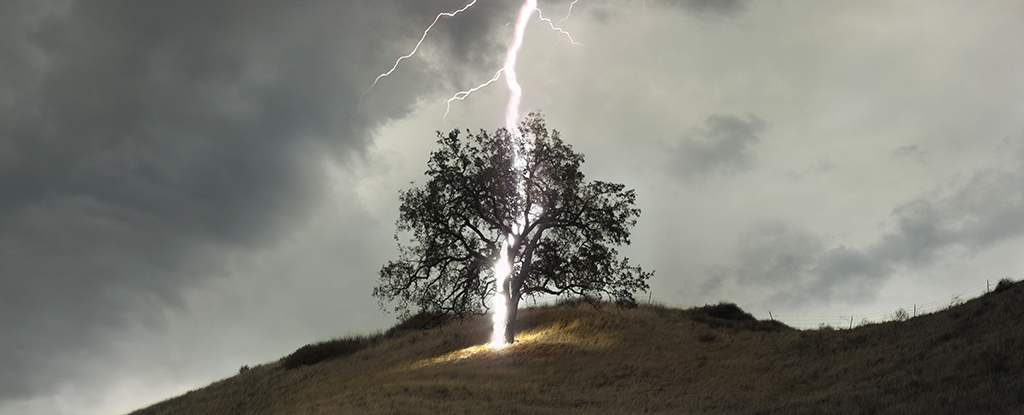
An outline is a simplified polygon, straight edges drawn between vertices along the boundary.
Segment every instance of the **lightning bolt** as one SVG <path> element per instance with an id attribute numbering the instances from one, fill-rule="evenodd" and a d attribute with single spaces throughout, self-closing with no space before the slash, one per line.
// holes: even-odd
<path id="1" fill-rule="evenodd" d="M 538 17 L 543 21 L 547 22 L 553 30 L 565 35 L 570 41 L 574 45 L 579 46 L 583 46 L 583 45 L 575 41 L 572 37 L 570 33 L 562 29 L 549 19 L 544 17 L 540 9 L 537 9 Z M 567 17 L 560 20 L 559 23 L 564 20 L 568 18 L 568 14 Z M 570 14 L 571 10 L 572 5 L 570 5 Z M 572 3 L 575 4 L 575 2 Z"/>
<path id="2" fill-rule="evenodd" d="M 502 68 L 510 94 L 505 116 L 506 130 L 512 137 L 516 137 L 520 134 L 517 126 L 522 95 L 522 89 L 518 82 L 515 67 L 522 44 L 526 26 L 533 12 L 537 7 L 537 0 L 526 0 L 521 8 L 514 29 L 513 43 L 509 48 Z M 525 223 L 525 217 L 518 217 L 513 227 L 513 232 L 505 236 L 500 253 L 499 261 L 495 264 L 496 292 L 492 302 L 494 313 L 492 317 L 493 329 L 490 347 L 497 349 L 503 348 L 505 344 L 504 334 L 507 328 L 507 302 L 509 286 L 508 281 L 512 267 L 508 252 L 513 242 Z M 516 169 L 523 162 L 521 154 L 514 154 Z M 521 181 L 516 184 L 520 194 L 524 189 Z"/>
<path id="3" fill-rule="evenodd" d="M 521 48 L 526 27 L 533 12 L 537 6 L 537 0 L 526 0 L 520 11 L 520 13 L 515 25 L 513 42 L 507 53 L 503 68 L 505 72 L 506 83 L 510 92 L 510 96 L 506 110 L 506 127 L 510 133 L 515 134 L 519 117 L 519 108 L 522 96 L 522 89 L 518 82 L 515 68 L 517 61 L 518 53 Z"/>
<path id="4" fill-rule="evenodd" d="M 507 53 L 505 62 L 502 68 L 495 72 L 494 76 L 488 80 L 476 86 L 466 90 L 457 92 L 450 98 L 445 101 L 446 109 L 443 117 L 445 120 L 450 111 L 452 102 L 465 100 L 471 94 L 490 85 L 498 80 L 504 72 L 509 83 L 510 92 L 514 95 L 518 94 L 521 98 L 521 89 L 515 79 L 514 67 L 517 59 L 518 51 L 522 44 L 522 40 L 526 25 L 532 12 L 536 11 L 541 20 L 547 22 L 552 29 L 566 36 L 573 45 L 580 46 L 585 46 L 575 41 L 570 33 L 557 26 L 557 25 L 571 16 L 573 6 L 580 0 L 574 0 L 570 5 L 569 10 L 565 17 L 556 23 L 547 18 L 543 17 L 542 11 L 537 6 L 536 1 L 527 0 L 521 9 L 520 14 L 515 26 L 514 40 Z M 506 127 L 510 133 L 517 131 L 515 127 L 515 120 L 510 123 L 507 115 L 506 120 Z M 514 104 L 516 111 L 516 118 L 518 118 L 519 101 Z M 512 106 L 511 100 L 508 107 Z"/>
<path id="5" fill-rule="evenodd" d="M 415 55 L 419 48 L 426 38 L 430 31 L 442 17 L 453 17 L 460 13 L 464 12 L 475 4 L 478 0 L 471 0 L 469 3 L 456 11 L 439 13 L 428 27 L 424 31 L 421 37 L 413 49 L 409 53 L 398 58 L 391 69 L 377 76 L 369 88 L 361 94 L 358 102 L 356 114 L 361 110 L 361 104 L 366 94 L 370 92 L 373 88 L 381 79 L 390 75 L 396 70 L 402 61 Z"/>
<path id="6" fill-rule="evenodd" d="M 572 12 L 572 10 L 574 6 L 579 0 L 573 0 L 570 5 L 567 13 L 565 17 L 561 19 L 557 22 L 554 24 L 559 24 L 569 18 Z"/>
<path id="7" fill-rule="evenodd" d="M 537 0 L 525 0 L 515 21 L 513 40 L 507 52 L 503 66 L 488 80 L 478 86 L 458 92 L 446 101 L 445 118 L 449 112 L 452 101 L 463 100 L 473 93 L 495 82 L 504 75 L 510 94 L 505 113 L 505 126 L 508 133 L 514 137 L 521 135 L 518 129 L 519 109 L 522 98 L 522 88 L 518 82 L 515 70 L 519 52 L 522 46 L 526 27 L 535 10 L 540 20 L 544 21 L 554 30 L 566 36 L 573 45 L 583 46 L 574 40 L 570 33 L 560 28 L 558 24 L 570 17 L 573 7 L 579 0 L 571 1 L 567 15 L 556 23 L 544 16 L 537 6 Z M 504 348 L 504 333 L 506 329 L 508 282 L 513 263 L 509 257 L 509 250 L 525 226 L 526 220 L 525 214 L 516 219 L 512 226 L 512 232 L 505 236 L 500 249 L 499 260 L 495 265 L 496 293 L 492 300 L 494 330 L 490 346 L 494 348 Z M 396 70 L 402 61 L 415 55 L 431 30 L 442 17 L 453 17 L 473 6 L 478 0 L 472 0 L 463 7 L 455 11 L 438 14 L 433 21 L 425 30 L 413 49 L 409 53 L 398 58 L 391 69 L 377 76 L 369 88 L 360 95 L 356 115 L 361 110 L 362 100 L 376 85 L 381 79 L 390 75 Z M 521 170 L 525 165 L 525 161 L 518 152 L 515 156 L 514 167 Z M 525 193 L 525 184 L 521 181 L 515 184 L 520 194 Z M 530 216 L 540 212 L 530 211 Z"/>
<path id="8" fill-rule="evenodd" d="M 444 102 L 446 103 L 446 108 L 443 119 L 446 119 L 451 107 L 451 103 L 456 100 L 463 100 L 473 93 L 497 81 L 505 70 L 505 67 L 503 67 L 497 71 L 491 79 L 477 86 L 464 91 L 460 91 Z"/>

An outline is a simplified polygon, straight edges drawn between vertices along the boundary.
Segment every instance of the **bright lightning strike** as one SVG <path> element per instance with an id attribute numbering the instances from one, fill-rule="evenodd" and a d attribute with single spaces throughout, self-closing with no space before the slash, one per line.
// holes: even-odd
<path id="1" fill-rule="evenodd" d="M 573 45 L 582 46 L 566 31 L 556 26 L 571 16 L 572 8 L 579 0 L 571 1 L 567 15 L 556 23 L 545 17 L 537 7 L 537 0 L 525 0 L 515 23 L 513 42 L 508 49 L 504 64 L 489 80 L 475 87 L 457 93 L 446 101 L 445 118 L 453 100 L 463 100 L 474 92 L 495 82 L 504 74 L 510 94 L 505 116 L 505 128 L 514 138 L 520 134 L 518 129 L 519 109 L 522 97 L 522 89 L 518 82 L 515 69 L 519 51 L 522 47 L 525 30 L 531 16 L 535 10 L 541 20 L 547 22 L 552 29 L 566 36 Z M 525 215 L 515 219 L 511 233 L 505 236 L 500 249 L 499 260 L 495 265 L 496 293 L 492 300 L 494 326 L 490 347 L 499 349 L 506 345 L 504 336 L 507 326 L 507 312 L 509 293 L 508 280 L 512 271 L 512 260 L 509 256 L 509 251 L 524 228 L 527 219 Z M 433 21 L 425 30 L 413 49 L 407 54 L 398 58 L 391 69 L 377 76 L 369 88 L 360 95 L 356 113 L 360 112 L 363 99 L 381 79 L 390 75 L 396 70 L 402 61 L 414 56 L 430 31 L 442 17 L 452 17 L 472 7 L 478 0 L 472 0 L 457 11 L 438 14 Z M 515 168 L 519 169 L 526 165 L 520 154 L 515 154 Z M 515 185 L 521 194 L 525 192 L 524 185 L 521 181 Z"/>
<path id="2" fill-rule="evenodd" d="M 507 105 L 505 121 L 507 130 L 511 134 L 516 134 L 519 115 L 519 108 L 522 96 L 522 89 L 518 82 L 515 68 L 517 61 L 518 53 L 522 46 L 525 29 L 534 10 L 536 10 L 537 0 L 526 0 L 520 11 L 520 13 L 515 25 L 513 42 L 507 53 L 504 65 L 506 83 L 510 91 L 510 97 Z"/>
<path id="3" fill-rule="evenodd" d="M 506 109 L 505 124 L 507 132 L 514 137 L 518 135 L 519 109 L 522 97 L 522 88 L 518 82 L 515 70 L 519 51 L 522 46 L 526 27 L 532 14 L 536 11 L 540 19 L 548 23 L 552 29 L 566 35 L 573 45 L 583 46 L 576 42 L 568 32 L 558 27 L 549 19 L 545 18 L 538 8 L 536 0 L 525 0 L 515 23 L 513 41 L 508 50 L 504 64 L 488 81 L 465 91 L 460 91 L 446 101 L 445 117 L 450 110 L 451 103 L 455 100 L 463 100 L 474 92 L 496 82 L 503 73 L 510 95 Z M 507 309 L 510 296 L 508 280 L 512 271 L 512 260 L 509 256 L 509 251 L 525 225 L 526 217 L 518 217 L 511 233 L 506 235 L 500 250 L 500 257 L 494 268 L 496 280 L 496 292 L 492 300 L 492 306 L 494 313 L 492 317 L 493 329 L 490 347 L 496 349 L 503 348 L 506 344 L 504 336 L 507 328 Z M 515 168 L 521 168 L 525 163 L 520 154 L 515 154 Z M 575 0 L 570 5 L 569 13 L 560 22 L 568 18 L 571 14 L 572 6 L 579 0 Z M 520 193 L 524 192 L 524 186 L 521 182 L 516 184 Z"/>
<path id="4" fill-rule="evenodd" d="M 448 114 L 449 114 L 452 102 L 457 100 L 462 101 L 470 95 L 475 92 L 486 87 L 495 82 L 500 78 L 501 74 L 509 68 L 508 63 L 508 58 L 504 66 L 498 70 L 491 79 L 481 84 L 467 90 L 458 92 L 445 101 L 446 109 L 443 117 L 445 120 Z M 544 17 L 540 9 L 533 7 L 537 12 L 540 19 L 548 23 L 552 29 L 566 36 L 573 45 L 584 46 L 584 45 L 575 41 L 569 32 L 568 32 L 555 25 L 569 18 L 571 14 L 572 6 L 580 0 L 575 0 L 570 5 L 569 11 L 566 17 L 555 23 L 549 19 Z M 516 35 L 521 38 L 521 34 Z M 508 126 L 506 121 L 506 128 Z"/>
<path id="5" fill-rule="evenodd" d="M 509 88 L 513 95 L 518 93 L 521 97 L 521 91 L 515 79 L 514 68 L 519 49 L 522 43 L 523 32 L 531 14 L 535 10 L 541 20 L 547 22 L 552 29 L 566 36 L 573 45 L 580 46 L 585 46 L 575 41 L 569 32 L 562 29 L 556 25 L 571 17 L 572 7 L 580 0 L 574 0 L 570 5 L 567 15 L 556 23 L 545 17 L 537 6 L 535 1 L 532 2 L 532 8 L 526 9 L 531 2 L 527 1 L 521 10 L 515 28 L 514 42 L 508 52 L 504 66 L 496 72 L 492 78 L 470 89 L 458 92 L 445 101 L 446 108 L 443 119 L 449 114 L 452 102 L 458 100 L 463 100 L 473 93 L 497 81 L 504 71 L 507 79 L 509 79 L 508 71 L 512 72 Z M 519 102 L 517 101 L 514 106 L 517 112 L 515 119 L 510 125 L 506 115 L 506 126 L 510 133 L 516 131 L 515 122 L 517 122 Z M 508 108 L 512 107 L 511 100 Z M 515 42 L 519 42 L 518 46 Z"/>
<path id="6" fill-rule="evenodd" d="M 491 304 L 495 308 L 493 331 L 490 346 L 496 349 L 502 348 L 506 345 L 505 334 L 507 327 L 507 313 L 508 299 L 512 297 L 508 291 L 510 287 L 508 281 L 512 268 L 512 264 L 508 252 L 517 237 L 525 226 L 526 217 L 517 217 L 511 234 L 506 235 L 501 251 L 500 258 L 495 267 L 496 285 L 496 293 Z M 519 51 L 522 45 L 526 26 L 534 10 L 537 10 L 537 0 L 526 0 L 521 9 L 515 25 L 513 43 L 509 48 L 503 68 L 507 86 L 510 92 L 510 96 L 506 110 L 506 129 L 513 138 L 519 134 L 517 126 L 522 95 L 522 89 L 518 82 L 515 68 Z M 521 154 L 515 154 L 515 168 L 521 168 L 525 164 Z M 524 184 L 520 181 L 516 186 L 521 195 L 524 191 Z"/>

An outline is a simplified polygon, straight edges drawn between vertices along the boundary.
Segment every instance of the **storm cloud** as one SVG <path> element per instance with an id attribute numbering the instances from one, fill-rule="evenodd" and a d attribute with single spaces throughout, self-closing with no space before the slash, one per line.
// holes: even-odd
<path id="1" fill-rule="evenodd" d="M 0 224 L 0 359 L 0 400 L 42 394 L 54 387 L 62 356 L 98 347 L 97 329 L 124 326 L 129 316 L 158 325 L 164 308 L 180 308 L 182 289 L 225 274 L 225 262 L 233 253 L 254 251 L 272 246 L 306 219 L 326 191 L 323 163 L 362 157 L 373 130 L 388 120 L 408 115 L 416 96 L 457 78 L 454 74 L 433 83 L 418 82 L 431 67 L 411 64 L 367 97 L 357 114 L 357 100 L 380 70 L 387 69 L 407 46 L 410 31 L 459 2 L 341 2 L 329 1 L 214 3 L 202 1 L 173 2 L 4 2 L 0 32 Z M 497 47 L 488 36 L 494 5 L 472 11 L 480 16 L 440 27 L 432 45 L 451 62 L 465 64 Z M 407 31 L 389 32 L 366 18 L 370 14 L 409 22 Z"/>
<path id="2" fill-rule="evenodd" d="M 756 154 L 750 147 L 761 141 L 760 134 L 766 129 L 766 122 L 750 114 L 747 121 L 733 114 L 714 114 L 707 118 L 703 127 L 697 128 L 683 137 L 674 150 L 673 165 L 682 177 L 687 179 L 704 177 L 716 174 L 730 175 L 753 168 L 756 162 Z"/>
<path id="3" fill-rule="evenodd" d="M 1005 146 L 1014 157 L 1001 166 L 979 170 L 952 184 L 920 196 L 897 206 L 891 213 L 892 229 L 882 234 L 876 242 L 860 248 L 831 244 L 829 238 L 802 227 L 782 221 L 763 220 L 752 223 L 741 235 L 736 250 L 736 266 L 715 266 L 710 273 L 708 288 L 715 287 L 724 279 L 733 278 L 743 283 L 763 287 L 775 293 L 768 301 L 785 304 L 863 301 L 875 295 L 880 285 L 900 270 L 924 268 L 946 259 L 973 255 L 1000 242 L 1024 238 L 1024 158 L 1024 141 L 1018 141 Z"/>
<path id="4" fill-rule="evenodd" d="M 712 16 L 731 16 L 742 12 L 745 8 L 746 0 L 669 0 L 667 3 L 681 7 L 691 13 L 701 17 Z"/>
<path id="5" fill-rule="evenodd" d="M 370 293 L 379 267 L 393 256 L 399 191 L 421 180 L 438 131 L 500 128 L 508 95 L 503 80 L 453 104 L 446 117 L 444 99 L 492 78 L 504 60 L 519 2 L 481 0 L 457 17 L 441 17 L 415 55 L 370 89 L 375 79 L 412 50 L 436 15 L 464 7 L 469 0 L 352 1 L 332 0 L 213 2 L 16 0 L 0 2 L 0 333 L 0 414 L 120 413 L 236 373 L 239 366 L 271 361 L 311 341 L 385 329 L 396 317 L 382 313 Z M 726 299 L 752 310 L 766 302 L 793 304 L 787 311 L 816 313 L 822 302 L 852 302 L 863 311 L 896 309 L 880 287 L 917 285 L 939 298 L 988 278 L 1019 270 L 1023 237 L 1021 147 L 1024 54 L 1016 53 L 1024 8 L 1012 0 L 981 8 L 959 2 L 787 2 L 591 0 L 576 3 L 568 20 L 569 0 L 541 1 L 541 9 L 584 47 L 534 18 L 527 29 L 516 73 L 524 91 L 521 113 L 538 109 L 586 159 L 586 175 L 636 189 L 641 216 L 626 254 L 654 271 L 654 296 L 685 305 Z"/>

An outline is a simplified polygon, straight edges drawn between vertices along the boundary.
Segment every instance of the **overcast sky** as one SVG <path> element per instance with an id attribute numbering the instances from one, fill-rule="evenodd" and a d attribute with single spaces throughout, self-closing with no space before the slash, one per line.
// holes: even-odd
<path id="1" fill-rule="evenodd" d="M 215 2 L 8 0 L 0 7 L 0 414 L 104 414 L 125 412 L 235 374 L 240 366 L 272 361 L 309 342 L 384 329 L 395 322 L 370 295 L 379 267 L 397 255 L 393 237 L 399 191 L 422 176 L 438 130 L 501 128 L 507 92 L 500 82 L 452 105 L 446 119 L 444 100 L 491 77 L 502 63 L 519 3 L 481 0 L 464 14 L 440 20 L 416 54 L 364 95 L 377 76 L 408 52 L 437 14 L 461 8 L 467 0 Z M 549 126 L 586 157 L 587 178 L 618 182 L 637 190 L 642 216 L 625 255 L 655 272 L 652 298 L 679 305 L 733 301 L 756 315 L 867 315 L 938 299 L 1024 269 L 1024 25 L 1024 3 L 1017 1 L 857 1 L 580 0 L 562 25 L 582 47 L 533 18 L 527 31 L 517 70 L 524 92 L 522 111 L 543 110 Z M 541 1 L 540 8 L 556 22 L 567 15 L 569 1 Z"/>

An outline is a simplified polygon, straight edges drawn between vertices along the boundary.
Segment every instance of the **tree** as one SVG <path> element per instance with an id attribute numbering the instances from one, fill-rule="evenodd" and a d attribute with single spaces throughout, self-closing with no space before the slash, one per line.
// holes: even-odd
<path id="1" fill-rule="evenodd" d="M 421 312 L 465 317 L 490 311 L 489 300 L 498 292 L 506 305 L 504 342 L 513 343 L 518 303 L 522 298 L 543 295 L 578 295 L 592 302 L 608 297 L 623 307 L 635 307 L 634 291 L 648 289 L 647 280 L 654 274 L 629 264 L 628 257 L 620 260 L 614 247 L 629 243 L 630 231 L 639 216 L 634 190 L 625 190 L 623 185 L 599 181 L 585 182 L 580 167 L 585 158 L 560 139 L 558 131 L 548 132 L 542 115 L 532 112 L 520 125 L 517 135 L 501 129 L 490 135 L 485 130 L 461 140 L 459 130 L 438 134 L 440 149 L 431 153 L 426 174 L 429 178 L 425 185 L 400 192 L 400 211 L 395 238 L 399 243 L 399 258 L 384 265 L 373 293 L 384 309 L 386 303 L 396 303 L 395 311 L 408 316 L 413 305 Z M 495 265 L 502 261 L 504 249 L 509 278 L 499 288 Z M 403 246 L 400 236 L 407 236 L 411 243 Z"/>

